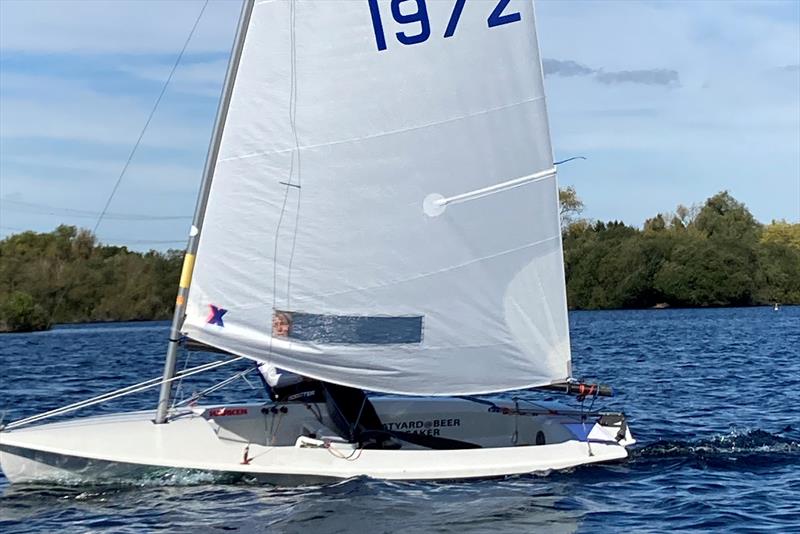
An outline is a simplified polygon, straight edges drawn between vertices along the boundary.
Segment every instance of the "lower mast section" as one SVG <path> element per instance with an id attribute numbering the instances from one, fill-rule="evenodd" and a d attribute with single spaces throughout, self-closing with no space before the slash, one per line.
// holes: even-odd
<path id="1" fill-rule="evenodd" d="M 171 398 L 172 386 L 171 380 L 175 375 L 178 345 L 181 337 L 180 328 L 184 319 L 186 299 L 188 298 L 189 286 L 194 264 L 194 254 L 187 252 L 184 259 L 182 271 L 170 333 L 163 374 L 163 381 L 161 386 L 155 421 L 156 425 L 166 422 Z M 198 240 L 196 234 L 190 238 L 188 250 L 196 250 Z"/>

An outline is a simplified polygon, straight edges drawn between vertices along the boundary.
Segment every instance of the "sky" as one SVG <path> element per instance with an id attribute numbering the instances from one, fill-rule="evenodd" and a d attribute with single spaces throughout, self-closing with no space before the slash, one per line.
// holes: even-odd
<path id="1" fill-rule="evenodd" d="M 603 220 L 621 220 L 636 227 L 657 213 L 701 202 L 721 190 L 727 190 L 765 224 L 776 218 L 800 223 L 800 0 L 714 1 L 582 1 L 538 0 L 536 8 L 555 158 L 586 157 L 559 167 L 559 184 L 574 186 L 587 207 L 583 216 Z M 106 203 L 172 67 L 203 6 L 203 0 L 0 0 L 0 237 L 23 230 L 49 231 L 62 222 L 92 228 Z M 97 232 L 102 241 L 137 249 L 180 247 L 185 243 L 240 6 L 238 0 L 210 0 Z"/>

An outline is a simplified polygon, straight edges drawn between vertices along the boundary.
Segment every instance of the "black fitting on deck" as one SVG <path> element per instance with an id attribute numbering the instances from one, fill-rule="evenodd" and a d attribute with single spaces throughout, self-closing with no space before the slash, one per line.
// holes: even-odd
<path id="1" fill-rule="evenodd" d="M 581 397 L 587 397 L 600 396 L 609 397 L 614 396 L 613 387 L 601 384 L 588 384 L 581 382 L 564 382 L 535 388 L 543 390 L 560 392 Z"/>

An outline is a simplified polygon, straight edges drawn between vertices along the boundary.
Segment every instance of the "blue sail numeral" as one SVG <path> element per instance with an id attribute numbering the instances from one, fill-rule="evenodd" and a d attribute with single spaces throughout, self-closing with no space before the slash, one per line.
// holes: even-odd
<path id="1" fill-rule="evenodd" d="M 444 34 L 444 38 L 452 37 L 454 35 L 461 13 L 466 2 L 466 0 L 456 0 L 453 9 L 451 16 Z"/>
<path id="2" fill-rule="evenodd" d="M 502 13 L 511 0 L 500 0 L 496 7 L 492 12 L 487 20 L 488 26 L 490 28 L 510 23 L 516 22 L 521 20 L 521 15 L 519 12 L 511 13 L 503 15 Z"/>
<path id="3" fill-rule="evenodd" d="M 417 33 L 408 33 L 404 31 L 396 32 L 395 36 L 400 43 L 404 45 L 418 44 L 427 41 L 431 34 L 431 27 L 426 0 L 391 0 L 390 6 L 393 19 L 397 24 L 404 25 L 412 24 L 419 25 Z M 520 21 L 522 16 L 519 12 L 503 13 L 511 0 L 499 0 L 486 21 L 489 28 Z M 378 51 L 387 50 L 387 44 L 379 6 L 379 0 L 367 0 L 369 8 L 376 44 Z M 443 36 L 445 38 L 453 37 L 467 0 L 454 0 L 453 8 Z M 400 6 L 407 2 L 414 4 L 416 10 L 410 13 L 403 13 Z"/>
<path id="4" fill-rule="evenodd" d="M 396 36 L 399 42 L 406 45 L 421 43 L 428 39 L 430 35 L 430 24 L 425 0 L 392 0 L 391 7 L 393 18 L 400 24 L 420 23 L 420 32 L 415 35 L 408 35 L 404 32 L 397 32 Z M 416 11 L 409 14 L 403 14 L 400 9 L 400 5 L 405 2 L 416 2 Z"/>
<path id="5" fill-rule="evenodd" d="M 384 50 L 387 48 L 383 27 L 380 15 L 379 7 L 377 3 L 378 0 L 368 0 L 369 7 L 376 41 L 376 44 L 379 51 Z"/>

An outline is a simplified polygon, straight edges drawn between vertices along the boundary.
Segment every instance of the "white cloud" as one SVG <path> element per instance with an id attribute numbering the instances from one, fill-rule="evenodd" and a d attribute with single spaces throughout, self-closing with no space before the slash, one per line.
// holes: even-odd
<path id="1" fill-rule="evenodd" d="M 158 89 L 151 89 L 150 94 L 133 93 L 107 94 L 91 88 L 88 82 L 43 76 L 4 74 L 1 105 L 0 138 L 43 138 L 66 141 L 77 141 L 100 144 L 120 144 L 132 147 L 146 120 L 156 98 Z M 143 146 L 186 149 L 200 146 L 207 142 L 211 126 L 212 108 L 202 117 L 176 114 L 177 105 L 170 105 L 169 97 L 165 97 L 142 141 Z"/>

